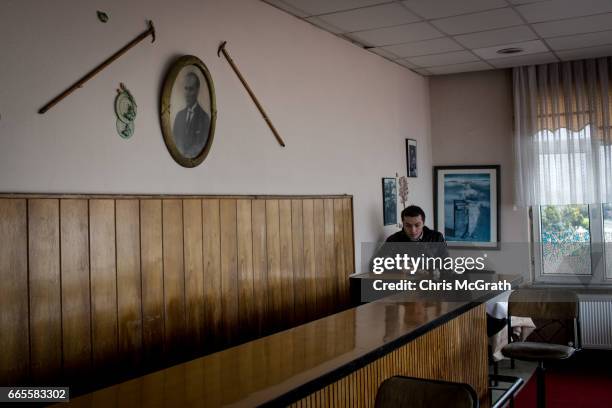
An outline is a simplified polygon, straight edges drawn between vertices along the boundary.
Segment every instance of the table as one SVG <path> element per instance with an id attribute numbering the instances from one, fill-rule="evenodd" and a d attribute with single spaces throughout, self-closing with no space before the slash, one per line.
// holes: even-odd
<path id="1" fill-rule="evenodd" d="M 79 407 L 111 407 L 242 406 L 372 406 L 378 386 L 385 378 L 399 374 L 469 383 L 475 388 L 484 407 L 488 406 L 487 389 L 488 374 L 485 302 L 499 293 L 487 292 L 465 301 L 403 301 L 389 297 L 354 307 L 312 322 L 140 377 L 75 398 L 68 404 Z M 506 279 L 517 285 L 521 280 L 520 276 L 496 275 L 490 279 Z M 364 276 L 352 279 L 368 279 Z"/>

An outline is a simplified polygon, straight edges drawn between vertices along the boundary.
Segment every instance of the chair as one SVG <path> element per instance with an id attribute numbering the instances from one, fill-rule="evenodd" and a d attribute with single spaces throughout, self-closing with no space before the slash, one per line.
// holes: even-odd
<path id="1" fill-rule="evenodd" d="M 395 376 L 385 380 L 379 387 L 376 397 L 375 404 L 375 408 L 388 408 L 403 407 L 418 408 L 422 407 L 433 408 L 439 407 L 472 408 L 480 407 L 477 394 L 471 386 L 466 384 L 399 376 Z"/>
<path id="2" fill-rule="evenodd" d="M 546 404 L 545 398 L 545 363 L 570 358 L 580 345 L 580 334 L 578 316 L 578 300 L 576 294 L 568 290 L 545 289 L 530 289 L 518 289 L 510 295 L 508 302 L 508 343 L 502 350 L 502 354 L 508 358 L 527 361 L 534 361 L 538 363 L 536 370 L 537 392 L 537 408 L 544 408 Z M 510 323 L 512 315 L 554 320 L 563 322 L 573 320 L 574 341 L 569 345 L 564 345 L 526 341 L 522 342 L 518 341 L 512 342 L 512 330 Z"/>

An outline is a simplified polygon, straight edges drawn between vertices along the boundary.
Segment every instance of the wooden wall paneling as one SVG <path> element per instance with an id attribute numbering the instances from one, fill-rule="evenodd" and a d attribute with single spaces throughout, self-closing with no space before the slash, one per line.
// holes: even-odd
<path id="1" fill-rule="evenodd" d="M 328 292 L 326 272 L 325 229 L 325 222 L 324 203 L 322 199 L 315 199 L 313 207 L 315 253 L 315 268 L 316 290 L 317 317 L 327 314 L 330 309 L 330 305 Z"/>
<path id="2" fill-rule="evenodd" d="M 29 352 L 28 295 L 28 276 L 27 253 L 28 249 L 27 228 L 27 205 L 25 199 L 0 199 L 0 269 L 0 298 L 3 306 L 0 315 L 0 381 L 1 385 L 19 384 L 29 376 Z"/>
<path id="3" fill-rule="evenodd" d="M 118 347 L 117 316 L 117 302 L 115 236 L 115 200 L 90 200 L 89 204 L 90 220 L 89 230 L 90 234 L 91 292 L 92 328 L 92 349 L 93 365 L 95 370 L 113 369 L 116 362 Z"/>
<path id="4" fill-rule="evenodd" d="M 325 269 L 326 292 L 328 299 L 328 310 L 330 313 L 337 310 L 338 297 L 337 295 L 338 291 L 336 267 L 334 248 L 335 243 L 334 234 L 334 199 L 324 199 L 325 241 Z"/>
<path id="5" fill-rule="evenodd" d="M 279 229 L 280 251 L 281 290 L 282 316 L 283 327 L 289 327 L 293 325 L 295 319 L 294 315 L 295 311 L 294 278 L 293 253 L 292 232 L 292 209 L 290 200 L 279 200 Z"/>
<path id="6" fill-rule="evenodd" d="M 120 364 L 128 370 L 138 367 L 142 362 L 142 343 L 143 339 L 141 270 L 140 219 L 140 204 L 138 200 L 124 200 L 118 199 L 115 204 L 116 210 L 116 240 L 117 262 L 117 291 L 119 354 Z"/>
<path id="7" fill-rule="evenodd" d="M 315 319 L 317 310 L 316 295 L 317 289 L 316 266 L 315 240 L 314 223 L 314 201 L 310 199 L 302 201 L 303 225 L 303 249 L 304 271 L 304 278 L 305 282 L 304 289 L 305 319 L 310 320 Z"/>
<path id="8" fill-rule="evenodd" d="M 238 276 L 237 253 L 237 204 L 235 199 L 221 199 L 220 204 L 221 236 L 221 294 L 224 335 L 225 340 L 231 343 L 237 340 L 237 336 L 239 332 L 238 309 Z"/>
<path id="9" fill-rule="evenodd" d="M 184 254 L 185 272 L 185 295 L 186 329 L 185 333 L 188 350 L 194 352 L 202 351 L 205 339 L 204 294 L 203 241 L 202 201 L 197 199 L 185 199 L 183 203 Z"/>
<path id="10" fill-rule="evenodd" d="M 305 293 L 306 289 L 306 285 L 304 273 L 304 243 L 303 220 L 303 206 L 301 200 L 291 200 L 292 240 L 292 252 L 294 287 L 295 323 L 300 324 L 306 321 L 306 306 L 305 301 L 306 297 Z"/>
<path id="11" fill-rule="evenodd" d="M 162 230 L 164 297 L 165 315 L 164 342 L 166 356 L 171 358 L 180 356 L 184 354 L 186 318 L 185 305 L 185 282 L 183 236 L 183 215 L 182 201 L 177 199 L 162 200 Z"/>
<path id="12" fill-rule="evenodd" d="M 237 200 L 237 254 L 238 260 L 237 264 L 238 272 L 238 311 L 240 332 L 243 338 L 250 338 L 255 337 L 254 310 L 255 309 L 253 263 L 253 242 L 252 219 L 252 200 L 249 199 Z"/>
<path id="13" fill-rule="evenodd" d="M 349 303 L 349 278 L 347 272 L 345 256 L 346 252 L 345 246 L 344 231 L 343 199 L 333 199 L 334 225 L 334 240 L 335 268 L 336 282 L 338 290 L 338 303 L 340 307 L 346 307 Z"/>
<path id="14" fill-rule="evenodd" d="M 160 199 L 143 199 L 140 203 L 141 257 L 142 281 L 143 344 L 143 359 L 146 365 L 153 365 L 163 355 L 164 343 L 164 289 L 162 235 L 162 204 Z"/>
<path id="15" fill-rule="evenodd" d="M 267 266 L 268 286 L 268 318 L 270 322 L 270 329 L 277 330 L 282 326 L 282 281 L 280 257 L 280 236 L 279 213 L 279 204 L 278 200 L 266 200 L 266 232 L 267 254 L 268 268 Z"/>
<path id="16" fill-rule="evenodd" d="M 316 318 L 332 311 L 331 304 L 343 290 L 342 279 L 350 269 L 347 236 L 352 243 L 352 222 L 350 199 L 341 197 L 208 197 L 50 196 L 39 195 L 30 197 L 0 197 L 3 239 L 15 245 L 2 247 L 2 276 L 25 288 L 26 297 L 16 300 L 16 310 L 26 310 L 25 323 L 16 323 L 8 313 L 4 314 L 1 329 L 12 334 L 2 338 L 7 348 L 20 347 L 27 351 L 26 359 L 5 356 L 3 375 L 35 382 L 46 383 L 64 371 L 66 381 L 75 385 L 86 380 L 85 374 L 112 368 L 119 360 L 123 371 L 144 365 L 155 366 L 176 351 L 210 351 L 223 345 L 224 338 L 237 341 Z M 27 330 L 28 345 L 11 343 L 14 330 Z M 282 362 L 280 373 L 288 373 L 303 362 Z M 17 290 L 8 292 L 7 298 L 15 297 Z"/>
<path id="17" fill-rule="evenodd" d="M 207 331 L 204 335 L 208 338 L 205 343 L 205 349 L 210 350 L 217 348 L 221 344 L 222 336 L 222 316 L 221 295 L 222 291 L 221 276 L 221 246 L 220 201 L 217 199 L 203 199 L 202 204 L 203 240 L 203 261 L 204 283 L 204 315 L 205 321 L 204 325 Z"/>
<path id="18" fill-rule="evenodd" d="M 82 379 L 82 375 L 88 373 L 91 367 L 91 314 L 89 244 L 89 206 L 87 200 L 75 199 L 61 199 L 60 204 L 60 224 L 62 311 L 63 367 L 66 378 L 78 381 Z"/>
<path id="19" fill-rule="evenodd" d="M 60 261 L 59 206 L 59 199 L 30 199 L 28 203 L 28 237 L 30 321 L 30 355 L 31 377 L 35 384 L 52 384 L 58 381 L 58 373 L 61 373 L 62 365 L 61 294 Z M 1 333 L 9 333 L 3 329 Z M 0 242 L 6 242 L 1 237 Z"/>
<path id="20" fill-rule="evenodd" d="M 268 316 L 268 301 L 267 252 L 266 227 L 266 200 L 252 200 L 252 230 L 253 252 L 253 268 L 254 316 L 255 332 L 258 336 L 264 334 L 268 328 L 266 320 L 266 316 Z"/>
<path id="21" fill-rule="evenodd" d="M 352 198 L 343 198 L 343 231 L 345 246 L 345 265 L 347 269 L 347 275 L 355 274 L 354 251 L 354 244 L 353 217 Z"/>

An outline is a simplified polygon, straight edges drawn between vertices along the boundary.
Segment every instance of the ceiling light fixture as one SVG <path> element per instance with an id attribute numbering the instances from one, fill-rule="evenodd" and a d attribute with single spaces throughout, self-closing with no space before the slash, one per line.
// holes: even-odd
<path id="1" fill-rule="evenodd" d="M 522 48 L 518 48 L 513 47 L 509 48 L 504 48 L 496 51 L 496 53 L 501 54 L 514 54 L 522 52 L 523 50 Z"/>

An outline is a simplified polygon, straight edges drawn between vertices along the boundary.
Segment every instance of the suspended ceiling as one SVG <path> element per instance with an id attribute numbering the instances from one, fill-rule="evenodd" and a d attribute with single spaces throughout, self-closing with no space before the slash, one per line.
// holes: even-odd
<path id="1" fill-rule="evenodd" d="M 612 0 L 407 0 L 403 1 L 367 0 L 261 0 L 383 57 L 423 75 L 435 75 L 492 69 L 612 55 Z M 520 52 L 512 54 L 499 54 L 499 49 L 518 48 Z"/>

